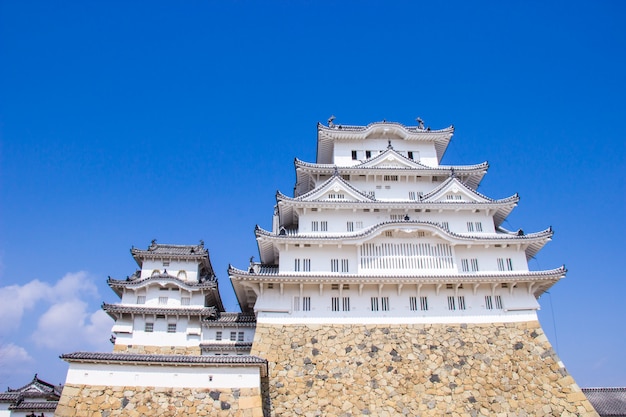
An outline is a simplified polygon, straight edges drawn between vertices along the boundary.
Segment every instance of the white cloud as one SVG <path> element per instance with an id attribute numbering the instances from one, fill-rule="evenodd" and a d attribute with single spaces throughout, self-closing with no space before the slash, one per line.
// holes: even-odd
<path id="1" fill-rule="evenodd" d="M 4 324 L 0 329 L 0 334 L 6 334 L 19 328 L 25 312 L 40 306 L 46 306 L 69 301 L 79 301 L 86 297 L 94 298 L 98 296 L 97 288 L 86 272 L 81 271 L 76 273 L 68 273 L 53 285 L 35 279 L 23 285 L 13 285 L 0 288 L 0 320 Z"/>
<path id="2" fill-rule="evenodd" d="M 80 299 L 74 299 L 60 302 L 52 305 L 39 319 L 37 328 L 30 337 L 37 345 L 58 350 L 63 352 L 71 350 L 83 350 L 94 347 L 98 350 L 110 350 L 109 339 L 112 322 L 106 313 L 100 310 L 93 312 L 88 312 L 88 304 Z"/>
<path id="3" fill-rule="evenodd" d="M 25 349 L 12 343 L 0 345 L 0 375 L 4 376 L 20 370 L 25 365 L 32 363 L 34 360 Z"/>

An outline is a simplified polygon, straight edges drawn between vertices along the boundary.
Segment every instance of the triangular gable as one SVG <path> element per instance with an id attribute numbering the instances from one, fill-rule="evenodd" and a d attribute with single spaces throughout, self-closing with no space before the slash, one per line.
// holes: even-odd
<path id="1" fill-rule="evenodd" d="M 495 201 L 473 190 L 454 177 L 450 177 L 445 181 L 441 185 L 422 197 L 422 202 L 477 202 L 480 203 L 491 202 Z"/>
<path id="2" fill-rule="evenodd" d="M 357 201 L 359 202 L 374 201 L 374 199 L 361 192 L 349 184 L 338 175 L 335 175 L 313 190 L 297 198 L 300 201 L 320 201 L 343 202 Z"/>
<path id="3" fill-rule="evenodd" d="M 355 166 L 361 168 L 392 168 L 405 169 L 409 168 L 414 169 L 433 169 L 404 156 L 395 151 L 393 148 L 389 148 L 375 157 Z"/>

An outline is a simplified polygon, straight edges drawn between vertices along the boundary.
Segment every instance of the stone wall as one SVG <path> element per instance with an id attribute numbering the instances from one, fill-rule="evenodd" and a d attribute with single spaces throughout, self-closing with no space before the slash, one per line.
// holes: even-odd
<path id="1" fill-rule="evenodd" d="M 210 416 L 263 417 L 260 389 L 187 389 L 144 387 L 116 387 L 73 385 L 65 385 L 55 413 L 55 417 L 161 417 L 180 416 L 193 417 Z"/>
<path id="2" fill-rule="evenodd" d="M 269 363 L 269 376 L 264 408 L 272 416 L 440 416 L 598 416 L 580 389 L 558 359 L 538 323 L 534 321 L 525 323 L 434 325 L 282 325 L 258 323 L 251 354 L 265 358 Z"/>
<path id="3" fill-rule="evenodd" d="M 171 355 L 201 355 L 201 348 L 198 346 L 191 346 L 187 347 L 183 346 L 157 346 L 135 345 L 127 345 L 115 344 L 112 350 L 116 353 L 150 354 Z"/>

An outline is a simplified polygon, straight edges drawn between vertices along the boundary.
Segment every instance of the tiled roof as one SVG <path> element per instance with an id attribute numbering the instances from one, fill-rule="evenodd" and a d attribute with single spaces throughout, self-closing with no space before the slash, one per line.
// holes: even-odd
<path id="1" fill-rule="evenodd" d="M 454 131 L 454 127 L 450 126 L 446 128 L 438 130 L 435 130 L 420 128 L 417 126 L 407 126 L 397 122 L 382 121 L 380 122 L 374 122 L 369 124 L 365 126 L 347 125 L 337 124 L 331 127 L 328 127 L 318 123 L 318 129 L 323 130 L 356 131 L 364 131 L 376 126 L 383 125 L 391 125 L 399 127 L 409 132 L 420 133 L 429 133 L 446 132 L 446 133 Z"/>
<path id="2" fill-rule="evenodd" d="M 202 324 L 206 327 L 210 327 L 215 326 L 219 327 L 231 325 L 240 326 L 252 327 L 256 326 L 256 317 L 254 313 L 238 313 L 222 312 L 215 318 L 211 318 L 203 320 Z"/>
<path id="3" fill-rule="evenodd" d="M 118 363 L 122 364 L 133 363 L 139 363 L 161 365 L 198 366 L 209 365 L 228 365 L 235 366 L 239 365 L 244 366 L 248 365 L 266 368 L 267 364 L 266 360 L 256 356 L 246 355 L 226 355 L 222 356 L 198 355 L 163 355 L 141 354 L 113 353 L 76 352 L 59 356 L 65 361 L 72 362 L 107 363 Z"/>
<path id="4" fill-rule="evenodd" d="M 231 350 L 240 351 L 249 351 L 252 346 L 252 342 L 216 342 L 212 343 L 201 343 L 200 346 L 203 351 L 233 351 Z"/>
<path id="5" fill-rule="evenodd" d="M 178 308 L 172 307 L 162 307 L 156 306 L 152 307 L 143 305 L 124 305 L 103 303 L 101 307 L 105 311 L 110 315 L 121 314 L 119 313 L 138 314 L 148 314 L 153 315 L 158 314 L 174 316 L 183 316 L 187 315 L 192 316 L 212 316 L 217 314 L 217 309 L 214 307 L 204 307 L 198 308 L 182 307 Z"/>
<path id="6" fill-rule="evenodd" d="M 51 410 L 55 410 L 57 406 L 57 401 L 40 401 L 34 402 L 27 401 L 23 401 L 16 404 L 12 405 L 8 408 L 11 410 L 34 411 Z"/>
<path id="7" fill-rule="evenodd" d="M 626 387 L 619 387 L 615 388 L 582 388 L 582 390 L 595 409 L 601 417 L 609 416 L 614 417 L 619 417 L 626 416 Z"/>
<path id="8" fill-rule="evenodd" d="M 4 393 L 0 393 L 0 402 L 12 402 L 18 400 L 20 397 L 20 393 L 16 392 L 2 392 Z"/>
<path id="9" fill-rule="evenodd" d="M 193 290 L 201 290 L 205 289 L 212 290 L 216 290 L 218 287 L 217 279 L 214 277 L 205 277 L 205 281 L 201 276 L 201 282 L 194 282 L 186 281 L 168 274 L 166 272 L 144 278 L 139 278 L 135 275 L 125 280 L 118 280 L 108 277 L 107 284 L 115 291 L 116 289 L 137 287 L 152 283 L 172 283 L 177 285 L 180 287 Z M 116 291 L 117 294 L 121 296 L 121 291 Z"/>
<path id="10" fill-rule="evenodd" d="M 131 249 L 132 254 L 152 255 L 175 256 L 208 256 L 208 251 L 202 242 L 200 245 L 182 245 L 162 244 L 158 244 L 154 240 L 147 250 L 143 250 L 135 248 Z"/>
<path id="11" fill-rule="evenodd" d="M 59 391 L 60 387 L 45 381 L 39 378 L 37 374 L 35 374 L 32 380 L 24 386 L 14 389 L 9 388 L 8 391 L 11 392 L 15 392 L 27 394 L 31 391 L 35 390 L 37 395 L 46 394 L 54 394 Z"/>

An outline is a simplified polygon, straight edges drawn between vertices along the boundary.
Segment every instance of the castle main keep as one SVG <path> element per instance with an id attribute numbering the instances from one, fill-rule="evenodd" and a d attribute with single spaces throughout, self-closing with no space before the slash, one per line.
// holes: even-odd
<path id="1" fill-rule="evenodd" d="M 441 159 L 455 130 L 451 127 L 432 131 L 419 118 L 417 127 L 383 121 L 364 126 L 337 125 L 331 117 L 327 126 L 317 124 L 317 161 L 295 160 L 296 180 L 293 197 L 277 192 L 271 230 L 255 228 L 260 260 L 241 268 L 229 267 L 228 272 L 242 312 L 224 312 L 213 268 L 203 242 L 199 245 L 163 245 L 153 241 L 147 250 L 131 250 L 140 269 L 124 280 L 109 279 L 109 283 L 121 302 L 102 306 L 114 320 L 112 353 L 77 352 L 61 356 L 71 364 L 56 416 L 68 416 L 326 416 L 598 416 L 551 347 L 537 320 L 538 298 L 566 274 L 564 267 L 531 272 L 527 262 L 553 237 L 551 228 L 529 233 L 507 230 L 501 225 L 520 200 L 517 195 L 495 200 L 476 191 L 488 167 L 487 162 L 474 165 L 440 165 Z"/>

